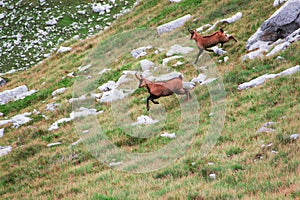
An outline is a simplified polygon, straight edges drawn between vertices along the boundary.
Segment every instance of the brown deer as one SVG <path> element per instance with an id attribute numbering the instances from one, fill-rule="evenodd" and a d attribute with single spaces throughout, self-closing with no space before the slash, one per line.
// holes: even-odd
<path id="1" fill-rule="evenodd" d="M 150 100 L 155 104 L 159 104 L 159 102 L 153 100 L 160 98 L 161 97 L 172 95 L 173 93 L 181 95 L 186 94 L 187 96 L 187 100 L 191 99 L 190 98 L 190 92 L 186 89 L 183 88 L 182 77 L 182 75 L 178 76 L 180 77 L 173 78 L 167 81 L 152 82 L 145 78 L 141 75 L 138 76 L 137 72 L 135 75 L 138 80 L 140 81 L 138 87 L 141 88 L 143 87 L 147 89 L 150 95 L 147 99 L 147 110 L 148 112 L 150 108 L 149 105 L 149 100 Z"/>
<path id="2" fill-rule="evenodd" d="M 227 36 L 222 29 L 221 29 L 210 35 L 206 36 L 201 36 L 200 34 L 193 30 L 190 30 L 188 27 L 188 31 L 189 31 L 191 35 L 191 39 L 195 40 L 199 50 L 198 54 L 194 63 L 195 65 L 198 61 L 199 57 L 203 52 L 205 50 L 211 52 L 213 52 L 213 50 L 209 49 L 208 48 L 212 47 L 220 43 L 222 48 L 224 46 L 222 45 L 232 39 L 236 42 L 238 41 L 232 36 Z"/>

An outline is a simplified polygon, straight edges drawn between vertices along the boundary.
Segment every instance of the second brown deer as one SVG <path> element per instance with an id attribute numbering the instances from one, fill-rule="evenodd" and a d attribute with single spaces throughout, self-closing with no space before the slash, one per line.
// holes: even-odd
<path id="1" fill-rule="evenodd" d="M 232 39 L 236 42 L 238 41 L 232 36 L 229 36 L 224 33 L 223 29 L 221 29 L 210 35 L 206 36 L 201 36 L 200 34 L 193 30 L 190 30 L 188 27 L 188 31 L 189 31 L 191 35 L 191 39 L 195 40 L 199 51 L 197 55 L 196 59 L 194 63 L 195 65 L 198 61 L 199 57 L 203 52 L 205 50 L 211 52 L 213 52 L 213 50 L 209 49 L 208 48 L 212 47 L 220 43 L 222 48 L 224 46 L 222 45 Z"/>

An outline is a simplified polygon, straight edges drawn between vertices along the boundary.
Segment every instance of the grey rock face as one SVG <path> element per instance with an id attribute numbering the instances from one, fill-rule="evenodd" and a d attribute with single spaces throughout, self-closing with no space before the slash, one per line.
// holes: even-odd
<path id="1" fill-rule="evenodd" d="M 255 43 L 260 40 L 263 41 L 275 41 L 280 38 L 285 38 L 300 27 L 300 1 L 298 0 L 290 0 L 287 2 L 268 19 L 264 22 L 257 32 L 252 36 L 251 36 L 247 42 L 247 50 L 249 50 L 251 45 Z"/>
<path id="2" fill-rule="evenodd" d="M 0 77 L 0 87 L 4 86 L 4 84 L 5 86 L 7 82 L 6 81 L 6 80 Z"/>
<path id="3" fill-rule="evenodd" d="M 186 15 L 182 17 L 168 23 L 162 25 L 158 27 L 157 26 L 157 31 L 159 35 L 163 34 L 164 33 L 169 32 L 184 25 L 184 23 L 190 19 L 191 17 L 191 15 L 189 14 L 187 15 Z"/>

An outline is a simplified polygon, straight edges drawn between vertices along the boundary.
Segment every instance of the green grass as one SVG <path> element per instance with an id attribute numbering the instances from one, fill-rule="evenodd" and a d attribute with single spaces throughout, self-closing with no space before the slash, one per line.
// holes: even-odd
<path id="1" fill-rule="evenodd" d="M 253 79 L 264 74 L 276 73 L 299 64 L 299 43 L 294 43 L 286 50 L 278 54 L 285 58 L 285 61 L 276 61 L 274 57 L 242 62 L 241 57 L 246 53 L 245 42 L 253 34 L 263 21 L 277 9 L 272 7 L 272 0 L 264 2 L 239 0 L 207 1 L 185 0 L 178 4 L 155 0 L 141 2 L 132 12 L 119 18 L 111 28 L 98 35 L 82 41 L 71 40 L 63 45 L 72 46 L 73 52 L 58 55 L 54 55 L 39 65 L 26 71 L 4 76 L 10 82 L 0 90 L 9 89 L 24 84 L 31 89 L 39 89 L 37 93 L 23 99 L 0 106 L 0 111 L 7 117 L 37 109 L 42 114 L 30 116 L 33 120 L 17 129 L 5 127 L 5 133 L 0 143 L 1 146 L 11 145 L 14 149 L 9 155 L 0 157 L 0 199 L 188 199 L 298 199 L 300 195 L 299 186 L 299 139 L 294 141 L 289 138 L 291 134 L 299 132 L 300 109 L 299 104 L 299 73 L 290 76 L 271 79 L 260 86 L 242 91 L 236 90 L 239 84 Z M 71 97 L 80 96 L 80 92 L 75 92 L 71 89 L 76 83 L 86 80 L 87 74 L 96 77 L 96 72 L 78 73 L 77 68 L 95 60 L 95 67 L 107 67 L 111 70 L 87 84 L 83 91 L 100 92 L 94 89 L 110 80 L 117 81 L 124 70 L 138 70 L 140 59 L 147 59 L 160 64 L 166 53 L 154 54 L 155 49 L 147 51 L 147 56 L 137 59 L 132 58 L 129 51 L 116 50 L 117 55 L 109 55 L 112 46 L 125 46 L 130 38 L 127 34 L 117 38 L 113 34 L 143 26 L 140 32 L 146 31 L 148 27 L 155 27 L 190 13 L 196 21 L 191 20 L 182 28 L 174 31 L 185 34 L 188 43 L 189 37 L 186 31 L 187 26 L 195 28 L 207 23 L 213 23 L 219 19 L 232 16 L 239 11 L 243 13 L 242 20 L 226 25 L 226 31 L 235 35 L 239 42 L 224 45 L 230 60 L 226 63 L 216 64 L 223 80 L 226 93 L 216 91 L 210 91 L 205 87 L 198 86 L 192 90 L 193 96 L 200 104 L 197 118 L 199 122 L 193 142 L 184 155 L 160 170 L 146 173 L 136 174 L 115 170 L 110 168 L 96 159 L 83 142 L 73 147 L 71 144 L 79 139 L 77 121 L 61 124 L 57 131 L 47 131 L 51 124 L 58 119 L 69 116 L 73 106 L 65 101 Z M 153 135 L 147 138 L 140 138 L 129 135 L 125 130 L 139 130 L 132 127 L 122 127 L 117 124 L 111 104 L 102 104 L 96 103 L 95 107 L 105 112 L 97 117 L 103 133 L 111 142 L 124 151 L 139 154 L 152 152 L 172 143 L 173 139 L 159 137 L 163 132 L 174 133 L 178 136 L 188 134 L 178 128 L 181 121 L 180 105 L 184 99 L 171 96 L 159 99 L 160 105 L 150 103 L 151 109 L 148 113 L 145 107 L 147 92 L 145 88 L 137 89 L 126 100 L 129 105 L 125 111 L 133 121 L 142 114 L 156 117 L 163 107 L 167 112 L 164 121 L 158 124 L 162 127 L 157 131 L 158 125 L 152 126 Z M 204 157 L 199 153 L 211 123 L 211 109 L 212 101 L 225 95 L 227 102 L 225 124 L 214 148 Z M 187 60 L 181 59 L 186 64 L 175 69 L 184 73 L 184 79 L 189 80 L 197 74 Z M 271 127 L 276 131 L 272 133 L 255 133 L 267 121 L 277 122 Z M 45 104 L 57 101 L 63 105 L 53 112 L 44 112 Z M 62 86 L 70 89 L 53 99 L 51 93 Z M 65 26 L 71 23 L 69 16 L 59 21 L 59 26 Z M 61 78 L 71 72 L 76 72 L 77 78 Z M 215 63 L 225 56 L 210 55 Z M 60 142 L 63 144 L 49 148 L 45 145 L 54 142 Z M 101 62 L 97 58 L 103 54 L 110 59 Z M 70 1 L 62 1 L 63 6 L 72 6 Z M 85 123 L 81 130 L 91 129 L 90 125 Z M 102 139 L 102 135 L 96 135 L 93 140 Z M 216 180 L 209 177 L 212 173 L 216 174 Z M 271 147 L 262 148 L 263 144 L 267 145 L 272 143 Z M 129 169 L 136 169 L 137 165 L 130 165 Z M 140 128 L 148 131 L 147 126 Z M 212 100 L 210 94 L 216 94 Z M 44 119 L 43 114 L 47 116 L 48 120 Z M 81 32 L 88 33 L 85 28 Z"/>

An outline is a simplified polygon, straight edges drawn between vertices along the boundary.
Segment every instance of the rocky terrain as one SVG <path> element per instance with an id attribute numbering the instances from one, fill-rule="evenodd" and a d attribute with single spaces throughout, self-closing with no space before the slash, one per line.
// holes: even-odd
<path id="1" fill-rule="evenodd" d="M 299 81 L 300 77 L 299 54 L 299 0 L 284 1 L 268 0 L 263 3 L 238 0 L 216 2 L 187 0 L 126 2 L 126 1 L 89 2 L 69 4 L 63 1 L 53 6 L 52 1 L 29 2 L 24 0 L 17 2 L 1 1 L 0 17 L 3 49 L 3 71 L 23 68 L 25 62 L 26 71 L 2 74 L 0 93 L 0 197 L 4 199 L 20 198 L 25 199 L 47 198 L 74 199 L 82 198 L 97 199 L 261 199 L 299 199 L 299 136 L 300 132 Z M 136 72 L 152 81 L 165 81 L 183 75 L 183 86 L 191 92 L 192 99 L 187 103 L 184 96 L 171 96 L 158 99 L 159 105 L 151 102 L 151 111 L 146 111 L 146 99 L 149 95 L 146 89 L 137 87 Z M 192 64 L 198 51 L 186 28 L 191 28 L 205 36 L 221 28 L 238 39 L 237 43 L 231 42 L 212 48 L 214 52 L 204 53 L 198 66 Z M 19 29 L 8 29 L 10 23 L 19 24 Z M 126 11 L 135 5 L 131 13 Z M 29 18 L 23 16 L 26 9 Z M 49 39 L 53 43 L 47 46 Z"/>

